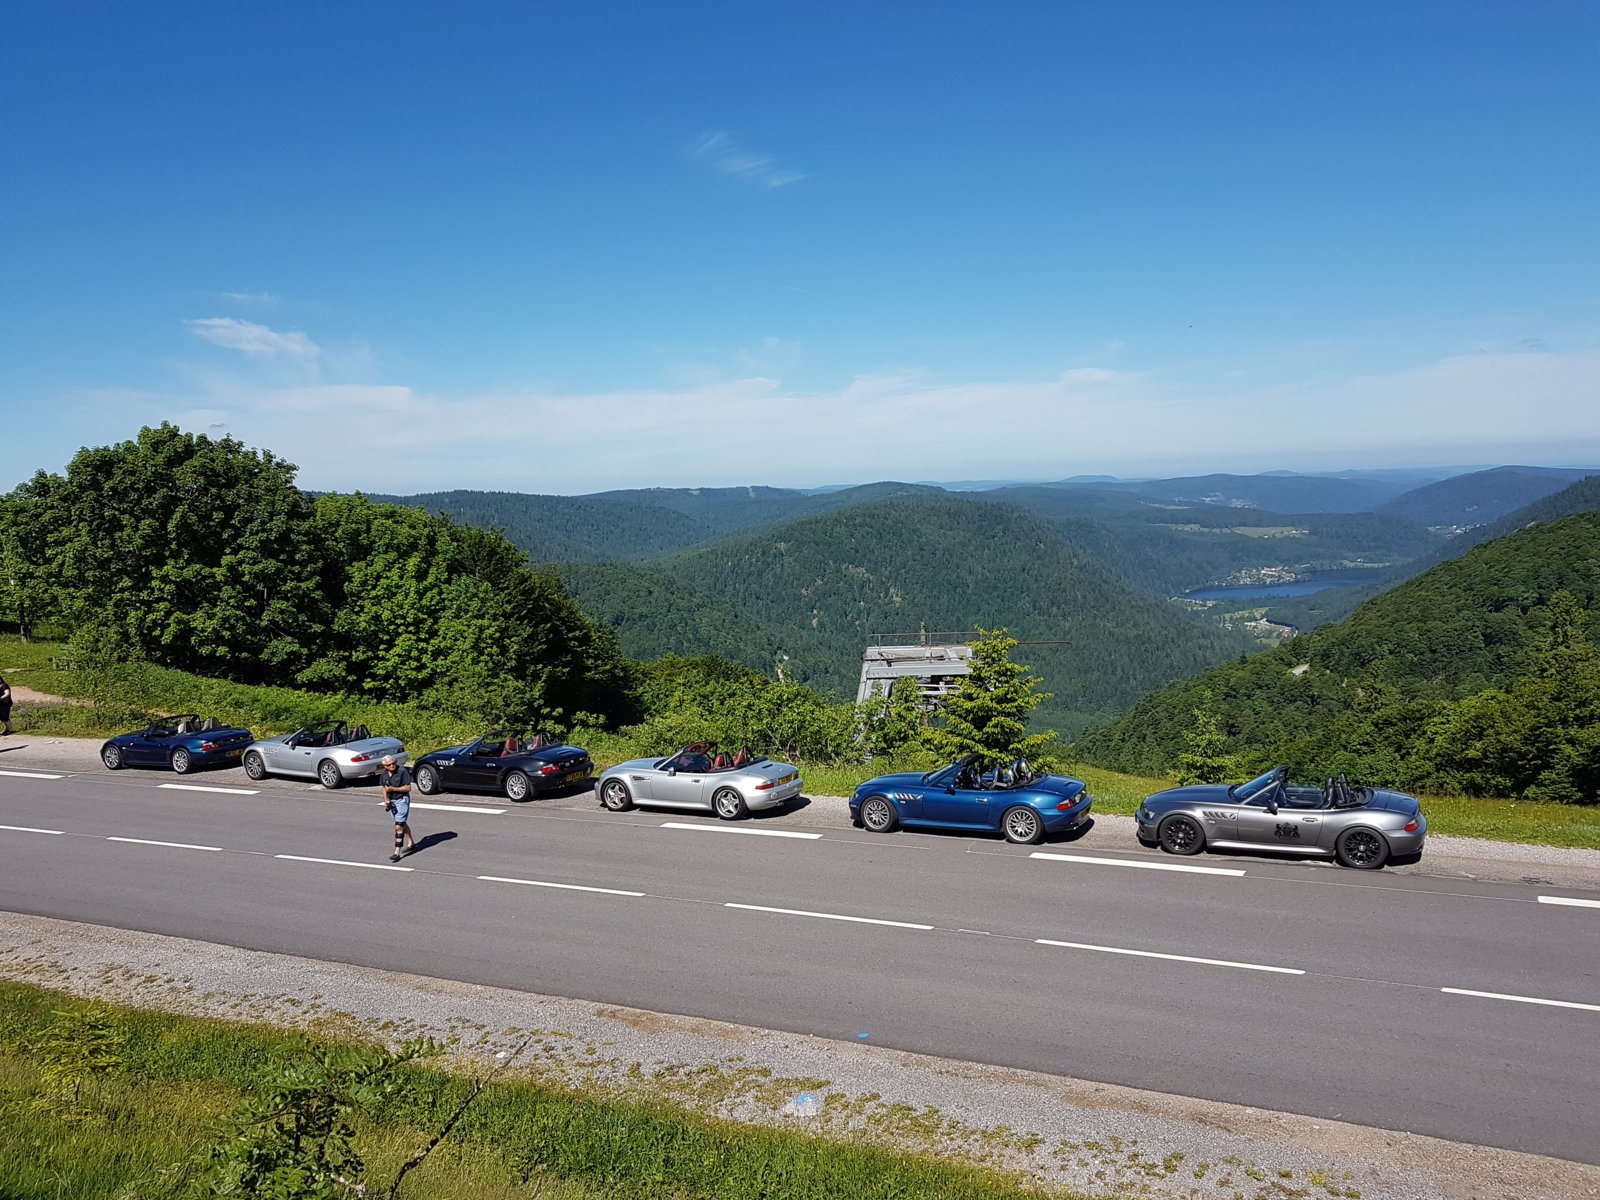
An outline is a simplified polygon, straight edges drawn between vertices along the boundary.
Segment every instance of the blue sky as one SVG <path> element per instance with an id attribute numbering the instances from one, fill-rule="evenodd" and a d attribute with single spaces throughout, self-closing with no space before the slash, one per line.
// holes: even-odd
<path id="1" fill-rule="evenodd" d="M 306 487 L 410 492 L 455 487 L 577 493 L 614 487 L 1145 474 L 1501 462 L 1600 464 L 1600 7 L 1589 3 L 697 3 L 117 3 L 11 0 L 0 57 L 0 488 L 162 419 L 269 448 L 299 465 Z"/>

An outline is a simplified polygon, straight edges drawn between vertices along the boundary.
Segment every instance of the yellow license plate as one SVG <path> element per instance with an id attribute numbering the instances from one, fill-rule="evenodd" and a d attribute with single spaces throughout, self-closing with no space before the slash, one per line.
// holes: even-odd
<path id="1" fill-rule="evenodd" d="M 784 775 L 778 779 L 777 783 L 780 785 L 786 784 L 794 780 L 796 774 L 792 773 Z"/>

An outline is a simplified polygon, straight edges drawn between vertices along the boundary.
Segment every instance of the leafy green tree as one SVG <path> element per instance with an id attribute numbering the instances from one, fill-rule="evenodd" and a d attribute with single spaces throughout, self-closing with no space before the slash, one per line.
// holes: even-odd
<path id="1" fill-rule="evenodd" d="M 0 499 L 0 618 L 15 623 L 22 641 L 28 641 L 40 624 L 58 615 L 62 598 L 57 574 L 52 567 L 49 547 L 52 507 L 50 493 L 59 481 L 41 472 L 34 479 L 31 492 L 22 488 Z"/>
<path id="2" fill-rule="evenodd" d="M 1236 770 L 1235 760 L 1227 751 L 1227 738 L 1220 719 L 1214 710 L 1208 705 L 1193 709 L 1194 724 L 1186 735 L 1186 748 L 1178 757 L 1178 781 L 1180 785 L 1198 783 L 1222 783 L 1232 777 Z"/>
<path id="3" fill-rule="evenodd" d="M 907 676 L 895 681 L 888 694 L 880 700 L 875 698 L 859 705 L 864 747 L 870 757 L 891 757 L 923 747 L 927 714 L 923 706 L 918 681 Z"/>
<path id="4" fill-rule="evenodd" d="M 45 1032 L 35 1050 L 42 1063 L 42 1076 L 49 1093 L 48 1101 L 78 1115 L 84 1084 L 97 1080 L 121 1065 L 126 1037 L 108 1009 L 98 1003 L 54 1012 L 55 1020 Z"/>
<path id="5" fill-rule="evenodd" d="M 957 692 L 946 701 L 936 724 L 927 731 L 928 746 L 950 759 L 977 753 L 985 765 L 995 765 L 1018 758 L 1033 758 L 1043 754 L 1055 739 L 1054 731 L 1027 734 L 1029 714 L 1049 695 L 1038 691 L 1039 684 L 1030 667 L 1010 661 L 1009 653 L 1019 643 L 1004 630 L 979 630 L 980 638 L 972 644 L 971 672 L 962 679 Z"/>

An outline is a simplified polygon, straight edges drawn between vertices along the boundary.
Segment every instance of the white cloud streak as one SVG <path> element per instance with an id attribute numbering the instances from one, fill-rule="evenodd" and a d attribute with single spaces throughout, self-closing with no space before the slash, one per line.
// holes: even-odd
<path id="1" fill-rule="evenodd" d="M 285 356 L 302 359 L 315 358 L 320 349 L 303 331 L 279 332 L 264 325 L 227 317 L 185 320 L 185 327 L 194 335 L 219 346 L 240 351 L 252 356 Z"/>
<path id="2" fill-rule="evenodd" d="M 217 294 L 217 298 L 235 303 L 268 307 L 273 307 L 279 304 L 280 296 L 276 293 L 268 291 L 253 292 L 243 291 L 224 291 Z"/>
<path id="3" fill-rule="evenodd" d="M 767 155 L 748 151 L 740 147 L 728 132 L 708 130 L 697 137 L 690 147 L 691 160 L 704 163 L 717 173 L 733 178 L 757 190 L 766 191 L 787 186 L 806 178 L 805 172 L 779 166 Z"/>

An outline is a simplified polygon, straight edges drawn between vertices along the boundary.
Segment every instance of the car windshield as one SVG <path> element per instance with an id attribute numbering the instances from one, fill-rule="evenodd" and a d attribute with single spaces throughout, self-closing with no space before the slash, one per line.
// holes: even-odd
<path id="1" fill-rule="evenodd" d="M 1278 778 L 1277 768 L 1275 768 L 1245 783 L 1237 785 L 1230 789 L 1230 794 L 1235 801 L 1246 803 L 1264 793 L 1277 784 Z"/>

